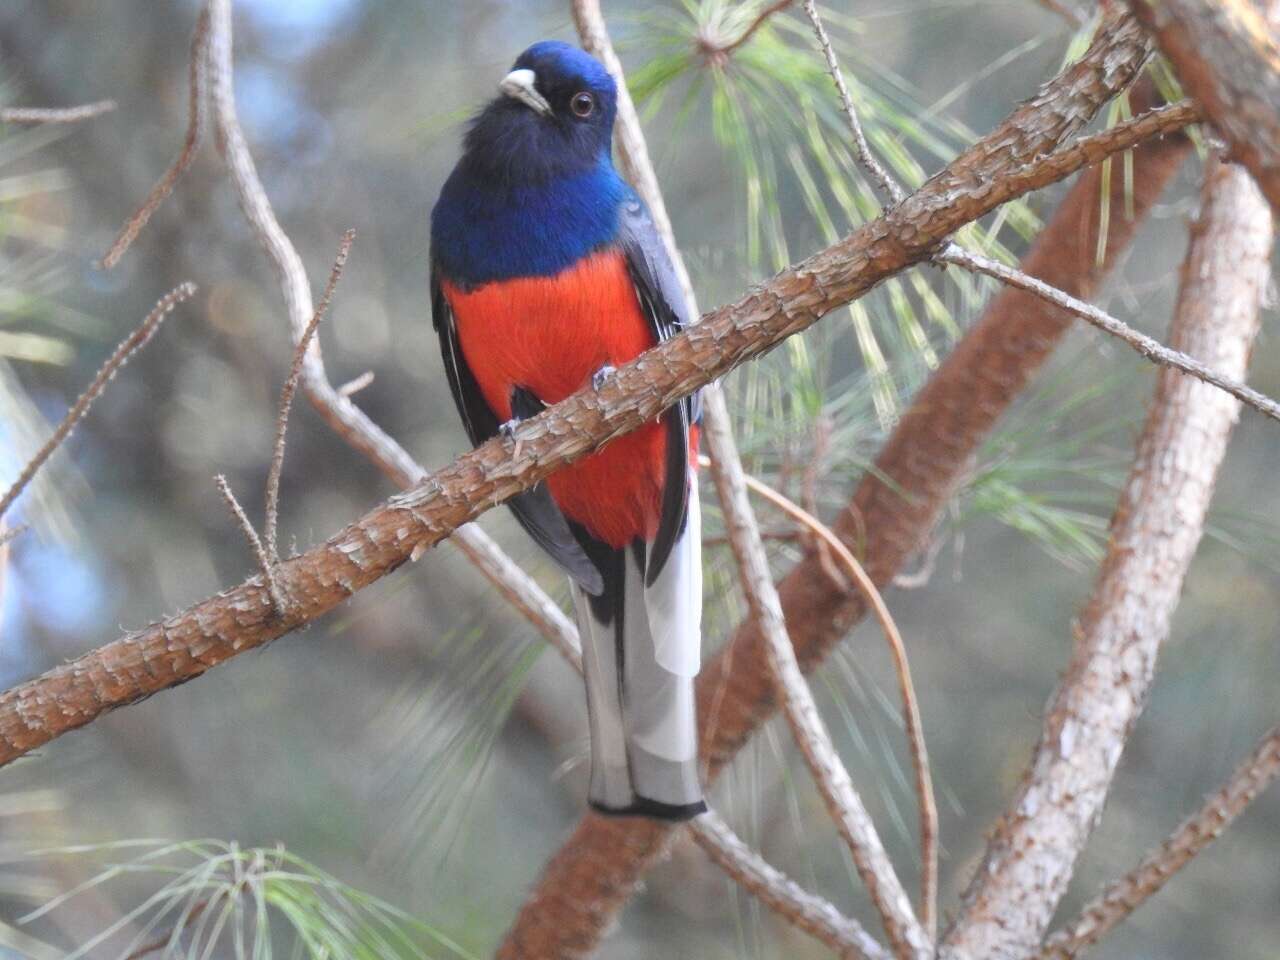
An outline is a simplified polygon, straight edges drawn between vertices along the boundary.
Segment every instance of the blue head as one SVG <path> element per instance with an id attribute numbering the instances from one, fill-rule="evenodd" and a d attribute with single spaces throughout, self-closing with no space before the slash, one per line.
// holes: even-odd
<path id="1" fill-rule="evenodd" d="M 569 44 L 545 40 L 530 47 L 519 56 L 499 86 L 500 94 L 477 115 L 466 137 L 463 162 L 509 184 L 529 184 L 590 169 L 609 157 L 612 128 L 616 113 L 617 94 L 615 82 L 599 61 Z"/>
<path id="2" fill-rule="evenodd" d="M 611 164 L 610 144 L 617 103 L 616 84 L 602 65 L 588 54 L 563 42 L 544 41 L 527 48 L 498 86 L 501 94 L 482 109 L 466 134 L 463 155 L 442 190 L 432 218 L 433 251 L 437 266 L 455 282 L 473 285 L 511 277 L 552 275 L 615 240 L 620 203 L 634 196 Z"/>

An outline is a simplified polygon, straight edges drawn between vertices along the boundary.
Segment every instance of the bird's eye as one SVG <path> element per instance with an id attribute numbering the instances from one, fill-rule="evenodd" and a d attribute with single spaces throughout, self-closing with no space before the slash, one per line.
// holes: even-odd
<path id="1" fill-rule="evenodd" d="M 595 107 L 595 97 L 589 92 L 584 91 L 575 94 L 570 101 L 570 107 L 575 116 L 585 119 L 591 115 Z"/>

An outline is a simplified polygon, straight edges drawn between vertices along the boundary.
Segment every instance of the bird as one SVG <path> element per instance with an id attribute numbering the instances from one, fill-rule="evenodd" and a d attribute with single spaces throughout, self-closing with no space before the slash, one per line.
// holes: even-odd
<path id="1" fill-rule="evenodd" d="M 585 387 L 599 390 L 621 366 L 691 322 L 669 254 L 645 204 L 612 164 L 611 143 L 618 99 L 615 81 L 599 61 L 571 44 L 542 40 L 521 53 L 465 132 L 460 159 L 443 185 L 431 216 L 431 299 L 447 380 L 472 445 L 511 434 L 517 424 Z M 694 680 L 700 665 L 702 596 L 701 525 L 696 475 L 701 403 L 696 394 L 509 501 L 518 523 L 568 575 L 582 644 L 590 742 L 589 805 L 603 814 L 684 821 L 706 810 L 699 774 Z"/>

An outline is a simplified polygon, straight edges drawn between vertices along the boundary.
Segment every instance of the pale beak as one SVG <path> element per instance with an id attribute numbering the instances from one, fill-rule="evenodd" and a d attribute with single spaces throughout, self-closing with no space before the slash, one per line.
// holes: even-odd
<path id="1" fill-rule="evenodd" d="M 499 84 L 500 92 L 525 104 L 539 114 L 548 115 L 552 112 L 550 104 L 535 88 L 536 75 L 534 71 L 526 68 L 511 71 Z"/>

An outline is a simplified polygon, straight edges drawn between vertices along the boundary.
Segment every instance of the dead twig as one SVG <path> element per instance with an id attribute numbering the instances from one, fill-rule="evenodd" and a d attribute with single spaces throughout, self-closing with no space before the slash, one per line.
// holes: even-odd
<path id="1" fill-rule="evenodd" d="M 852 960 L 890 960 L 890 953 L 855 920 L 844 915 L 826 899 L 808 892 L 785 874 L 775 868 L 742 841 L 714 811 L 708 811 L 689 824 L 689 831 L 695 841 L 724 872 L 791 924 L 809 933 L 832 949 L 838 956 Z"/>
<path id="2" fill-rule="evenodd" d="M 1008 285 L 1036 295 L 1085 321 L 1129 346 L 1145 358 L 1161 366 L 1174 369 L 1214 386 L 1268 417 L 1280 421 L 1280 403 L 1239 381 L 1218 371 L 1178 350 L 1167 347 L 1094 306 L 1079 300 L 1060 290 L 1020 271 L 952 244 L 935 258 L 938 262 L 952 264 L 996 279 Z"/>
<path id="3" fill-rule="evenodd" d="M 16 107 L 0 108 L 0 123 L 19 124 L 63 124 L 79 122 L 97 117 L 117 109 L 116 101 L 109 99 L 75 106 L 54 108 L 28 107 Z"/>
<path id="4" fill-rule="evenodd" d="M 1075 920 L 1048 938 L 1036 960 L 1064 960 L 1074 957 L 1097 942 L 1163 888 L 1168 881 L 1193 858 L 1213 843 L 1253 801 L 1280 776 L 1280 725 L 1264 735 L 1224 784 L 1208 796 L 1200 808 L 1186 819 L 1162 844 L 1153 850 L 1128 874 L 1108 885 L 1099 896 L 1088 902 Z"/>
<path id="5" fill-rule="evenodd" d="M 199 16 L 191 42 L 189 68 L 189 120 L 183 146 L 175 161 L 155 185 L 142 204 L 126 221 L 98 265 L 103 269 L 111 269 L 117 264 L 159 207 L 172 192 L 179 179 L 188 168 L 198 152 L 205 120 L 207 75 L 207 43 L 209 27 L 209 17 L 206 9 Z"/>
<path id="6" fill-rule="evenodd" d="M 276 579 L 275 572 L 276 564 L 273 563 L 256 531 L 230 487 L 224 475 L 218 474 L 213 478 L 223 498 L 249 544 L 257 563 L 273 609 L 277 616 L 283 617 L 287 609 L 282 592 Z"/>
<path id="7" fill-rule="evenodd" d="M 322 297 L 310 321 L 296 344 L 289 373 L 281 392 L 272 457 L 266 486 L 264 536 L 267 555 L 273 564 L 278 564 L 277 534 L 279 497 L 279 487 L 285 452 L 288 420 L 307 351 L 320 323 L 328 310 L 337 285 L 340 280 L 355 238 L 355 231 L 349 228 L 343 236 Z"/>
<path id="8" fill-rule="evenodd" d="M 185 281 L 160 299 L 138 328 L 117 347 L 67 413 L 49 439 L 25 466 L 17 479 L 0 499 L 0 519 L 4 516 L 47 460 L 69 436 L 119 370 L 125 365 L 135 352 L 144 347 L 174 308 L 194 295 L 196 288 L 194 284 Z"/>
<path id="9" fill-rule="evenodd" d="M 755 34 L 770 18 L 791 6 L 794 0 L 778 0 L 763 8 L 741 33 L 731 41 L 724 43 L 710 37 L 701 35 L 697 38 L 698 48 L 709 61 L 718 65 L 724 64 L 734 52 L 748 42 Z"/>

